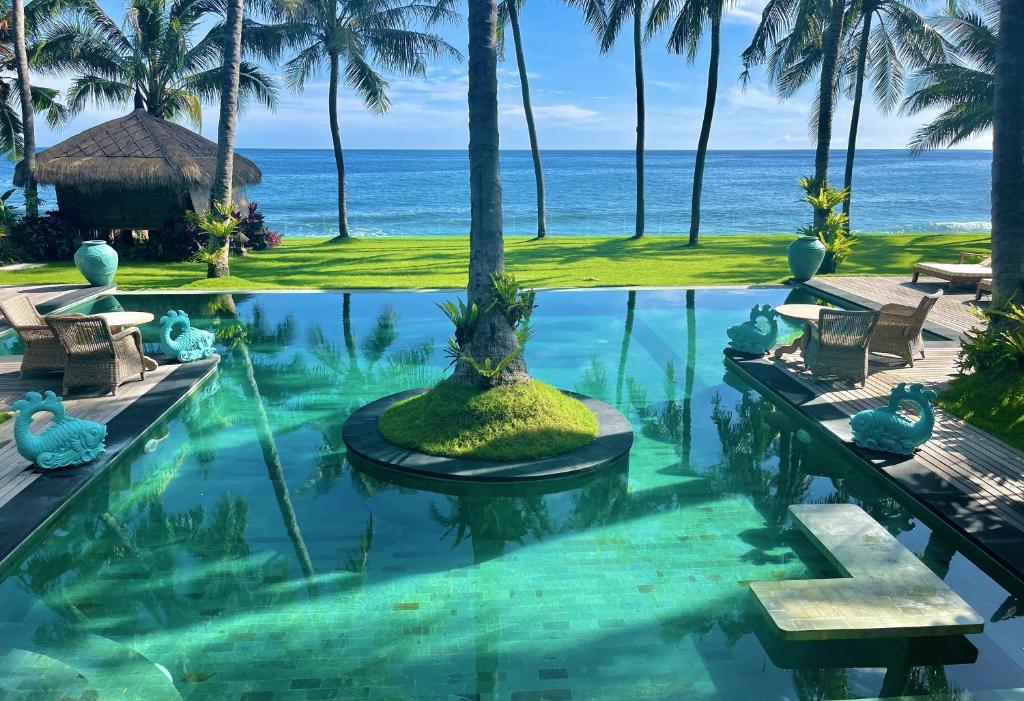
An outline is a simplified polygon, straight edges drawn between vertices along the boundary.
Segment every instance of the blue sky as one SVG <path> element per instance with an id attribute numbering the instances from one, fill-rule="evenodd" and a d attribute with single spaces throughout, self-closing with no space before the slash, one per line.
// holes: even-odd
<path id="1" fill-rule="evenodd" d="M 542 149 L 632 149 L 635 142 L 635 113 L 632 50 L 628 35 L 605 57 L 575 11 L 557 2 L 530 0 L 521 13 L 527 64 Z M 391 81 L 392 110 L 384 116 L 369 114 L 351 92 L 341 95 L 342 140 L 347 148 L 465 148 L 467 139 L 465 63 L 442 63 L 431 67 L 426 78 L 395 77 Z M 744 90 L 739 83 L 740 53 L 750 40 L 764 0 L 741 0 L 724 21 L 718 101 L 711 141 L 711 149 L 781 149 L 814 148 L 807 129 L 807 116 L 813 93 L 810 88 L 782 103 L 759 72 Z M 653 149 L 694 149 L 700 127 L 706 86 L 706 50 L 690 65 L 684 57 L 667 54 L 663 35 L 646 45 L 647 147 Z M 311 82 L 304 93 L 296 95 L 282 88 L 280 105 L 273 112 L 254 106 L 242 112 L 237 132 L 240 147 L 330 148 L 325 79 Z M 925 118 L 880 114 L 872 104 L 864 105 L 858 142 L 861 148 L 902 148 Z M 514 56 L 511 51 L 499 68 L 502 148 L 528 148 Z M 80 130 L 125 113 L 126 109 L 91 109 L 54 134 L 42 123 L 37 142 L 49 146 Z M 850 111 L 849 100 L 842 101 L 836 118 L 833 148 L 845 148 Z M 464 25 L 442 30 L 448 41 L 465 54 L 466 37 Z M 216 106 L 207 106 L 202 133 L 216 138 Z M 123 17 L 118 2 L 102 3 L 118 21 Z M 990 148 L 988 135 L 965 146 L 972 148 Z M 68 81 L 41 80 L 56 87 L 66 87 Z"/>

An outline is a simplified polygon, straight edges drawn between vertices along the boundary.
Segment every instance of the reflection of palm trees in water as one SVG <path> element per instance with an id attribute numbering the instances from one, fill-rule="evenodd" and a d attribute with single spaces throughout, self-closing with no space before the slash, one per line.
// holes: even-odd
<path id="1" fill-rule="evenodd" d="M 290 497 L 283 467 L 256 378 L 248 344 L 252 340 L 263 341 L 268 339 L 259 315 L 254 314 L 256 323 L 245 325 L 240 322 L 229 334 L 221 334 L 219 340 L 226 343 L 233 359 L 237 359 L 241 365 L 244 388 L 251 400 L 244 405 L 251 410 L 258 441 L 284 524 L 303 574 L 311 579 L 315 573 Z M 237 314 L 232 295 L 224 295 L 224 305 Z M 274 331 L 273 337 L 278 340 L 282 331 L 280 327 Z"/>

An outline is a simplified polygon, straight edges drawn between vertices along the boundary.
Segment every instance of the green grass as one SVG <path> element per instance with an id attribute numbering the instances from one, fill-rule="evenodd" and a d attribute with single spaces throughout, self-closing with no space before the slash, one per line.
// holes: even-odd
<path id="1" fill-rule="evenodd" d="M 599 424 L 591 411 L 579 401 L 537 380 L 481 391 L 450 380 L 440 383 L 425 394 L 397 403 L 384 412 L 379 421 L 379 430 L 391 442 L 434 455 L 497 460 L 530 459 L 560 454 L 586 445 L 595 439 Z"/>
<path id="2" fill-rule="evenodd" d="M 121 289 L 164 288 L 255 290 L 259 289 L 444 288 L 463 288 L 467 282 L 468 237 L 364 238 L 329 245 L 326 238 L 286 238 L 281 248 L 231 260 L 232 277 L 213 282 L 205 279 L 205 263 L 160 263 L 127 261 L 122 264 L 115 281 Z M 506 239 L 506 266 L 528 287 L 738 285 L 780 282 L 789 277 L 785 250 L 793 235 L 760 235 L 705 236 L 697 249 L 687 248 L 684 236 L 654 236 L 639 240 L 622 237 L 555 237 L 540 241 L 521 237 Z M 908 275 L 919 260 L 955 261 L 958 249 L 988 251 L 990 235 L 981 233 L 958 235 L 914 234 L 859 236 L 852 258 L 838 272 L 845 275 Z M 82 278 L 70 261 L 14 272 L 0 273 L 0 284 L 83 283 Z"/>
<path id="3" fill-rule="evenodd" d="M 937 403 L 942 408 L 981 429 L 1020 449 L 1024 449 L 1024 373 L 1007 371 L 1003 372 L 980 372 L 955 378 L 948 389 L 941 394 Z"/>

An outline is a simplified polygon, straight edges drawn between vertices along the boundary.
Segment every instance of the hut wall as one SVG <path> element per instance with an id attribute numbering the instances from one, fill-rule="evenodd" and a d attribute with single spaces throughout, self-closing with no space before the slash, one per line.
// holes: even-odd
<path id="1" fill-rule="evenodd" d="M 155 188 L 144 190 L 107 190 L 94 193 L 57 185 L 56 192 L 60 213 L 83 230 L 134 229 L 158 229 L 190 207 L 191 203 L 187 193 L 168 188 Z"/>
<path id="2" fill-rule="evenodd" d="M 190 192 L 192 207 L 197 213 L 203 213 L 209 211 L 209 203 L 211 195 L 210 191 L 205 188 L 199 187 L 193 187 Z M 246 191 L 244 185 L 234 185 L 232 189 L 232 197 L 235 209 L 245 214 L 248 202 Z"/>

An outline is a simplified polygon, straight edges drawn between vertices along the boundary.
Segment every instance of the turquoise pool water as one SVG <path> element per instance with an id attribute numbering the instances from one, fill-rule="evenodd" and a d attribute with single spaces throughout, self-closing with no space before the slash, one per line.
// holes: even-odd
<path id="1" fill-rule="evenodd" d="M 848 462 L 821 437 L 724 370 L 721 352 L 727 327 L 745 319 L 753 303 L 781 304 L 785 289 L 542 292 L 527 356 L 535 377 L 609 401 L 628 415 L 638 435 L 628 463 L 579 481 L 484 492 L 393 480 L 348 464 L 339 434 L 349 412 L 373 398 L 440 378 L 447 327 L 434 304 L 448 293 L 396 293 L 220 295 L 125 295 L 98 303 L 156 312 L 179 307 L 217 335 L 223 359 L 218 376 L 158 425 L 0 575 L 0 699 L 199 699 L 255 701 L 298 699 L 839 699 L 902 695 L 925 699 L 1007 699 L 1024 683 L 1020 603 L 910 510 L 906 500 Z M 785 519 L 789 504 L 813 501 L 857 502 L 926 562 L 987 619 L 985 634 L 936 643 L 784 644 L 772 636 L 752 604 L 749 581 L 831 576 L 831 567 Z"/>

